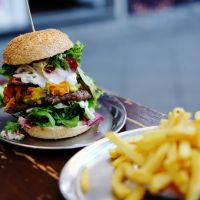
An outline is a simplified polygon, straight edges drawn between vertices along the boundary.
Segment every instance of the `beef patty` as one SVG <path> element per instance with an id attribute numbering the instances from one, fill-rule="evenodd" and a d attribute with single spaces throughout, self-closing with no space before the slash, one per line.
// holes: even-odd
<path id="1" fill-rule="evenodd" d="M 86 90 L 80 90 L 75 92 L 66 94 L 62 96 L 48 96 L 42 99 L 42 104 L 36 104 L 30 105 L 32 104 L 19 103 L 15 104 L 15 106 L 11 108 L 6 112 L 10 113 L 15 113 L 27 110 L 28 108 L 37 107 L 52 105 L 60 103 L 64 103 L 64 104 L 71 101 L 78 101 L 87 100 L 91 98 L 92 97 L 90 93 Z"/>

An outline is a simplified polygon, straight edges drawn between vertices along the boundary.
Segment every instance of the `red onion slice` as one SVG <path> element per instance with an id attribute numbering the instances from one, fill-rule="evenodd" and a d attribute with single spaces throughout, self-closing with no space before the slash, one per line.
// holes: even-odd
<path id="1" fill-rule="evenodd" d="M 88 126 L 92 126 L 96 124 L 98 124 L 104 120 L 104 117 L 98 113 L 96 112 L 94 113 L 95 117 L 95 118 L 91 120 L 88 120 L 87 123 Z"/>
<path id="2" fill-rule="evenodd" d="M 30 122 L 31 121 L 23 117 L 19 117 L 18 120 L 19 125 L 20 123 L 21 128 L 31 128 Z"/>

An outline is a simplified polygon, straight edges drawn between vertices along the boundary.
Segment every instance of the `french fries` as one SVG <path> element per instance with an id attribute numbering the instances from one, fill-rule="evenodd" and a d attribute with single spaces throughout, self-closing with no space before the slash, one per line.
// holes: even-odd
<path id="1" fill-rule="evenodd" d="M 127 139 L 127 141 L 120 139 L 120 137 L 114 133 L 110 132 L 105 135 L 117 146 L 113 149 L 110 149 L 110 154 L 111 162 L 114 168 L 112 179 L 112 190 L 117 199 L 130 200 L 141 200 L 147 191 L 153 194 L 159 193 L 167 189 L 172 189 L 187 200 L 196 200 L 200 199 L 200 112 L 196 112 L 194 119 L 191 118 L 191 113 L 186 112 L 181 108 L 176 108 L 168 114 L 168 119 L 162 119 L 160 125 L 157 129 L 144 132 L 141 136 Z"/>
<path id="2" fill-rule="evenodd" d="M 200 152 L 195 150 L 194 149 L 192 153 L 191 164 L 191 179 L 189 184 L 189 188 L 186 198 L 186 200 L 194 200 L 199 199 L 200 195 Z"/>
<path id="3" fill-rule="evenodd" d="M 133 148 L 133 150 L 122 140 L 114 134 L 112 132 L 108 132 L 106 135 L 106 137 L 108 137 L 113 143 L 117 144 L 119 149 L 132 161 L 135 163 L 139 164 L 140 166 L 143 163 L 144 159 L 142 155 L 134 150 Z"/>
<path id="4" fill-rule="evenodd" d="M 145 194 L 145 189 L 143 187 L 139 186 L 136 188 L 135 188 L 133 192 L 128 196 L 127 197 L 125 200 L 139 200 L 143 198 Z"/>
<path id="5" fill-rule="evenodd" d="M 124 183 L 123 185 L 123 181 L 125 177 L 124 171 L 124 167 L 125 166 L 121 165 L 117 167 L 113 174 L 112 179 L 112 188 L 115 195 L 118 196 L 119 199 L 125 199 L 131 192 L 131 191 Z"/>
<path id="6" fill-rule="evenodd" d="M 81 188 L 83 193 L 87 193 L 89 188 L 89 172 L 88 168 L 84 167 L 86 168 L 83 168 L 81 172 L 80 179 Z"/>

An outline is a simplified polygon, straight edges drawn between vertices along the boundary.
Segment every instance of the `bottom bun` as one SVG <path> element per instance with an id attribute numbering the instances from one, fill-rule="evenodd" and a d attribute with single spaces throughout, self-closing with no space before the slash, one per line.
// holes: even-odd
<path id="1" fill-rule="evenodd" d="M 86 125 L 79 125 L 77 126 L 72 128 L 68 128 L 63 126 L 45 127 L 34 126 L 34 127 L 28 129 L 28 128 L 23 129 L 30 135 L 30 136 L 43 139 L 59 139 L 73 137 L 83 133 L 89 129 L 90 129 L 90 127 Z"/>

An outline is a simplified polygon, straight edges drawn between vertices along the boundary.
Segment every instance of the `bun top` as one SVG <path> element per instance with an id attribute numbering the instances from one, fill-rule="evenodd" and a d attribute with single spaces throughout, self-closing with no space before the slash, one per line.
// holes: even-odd
<path id="1" fill-rule="evenodd" d="M 3 55 L 3 63 L 6 64 L 12 65 L 29 64 L 34 61 L 40 60 L 51 57 L 59 53 L 61 53 L 71 48 L 73 45 L 72 41 L 70 40 L 66 34 L 58 30 L 54 29 L 44 29 L 46 30 L 37 31 L 24 34 L 17 37 L 16 37 L 10 41 L 4 50 Z"/>

